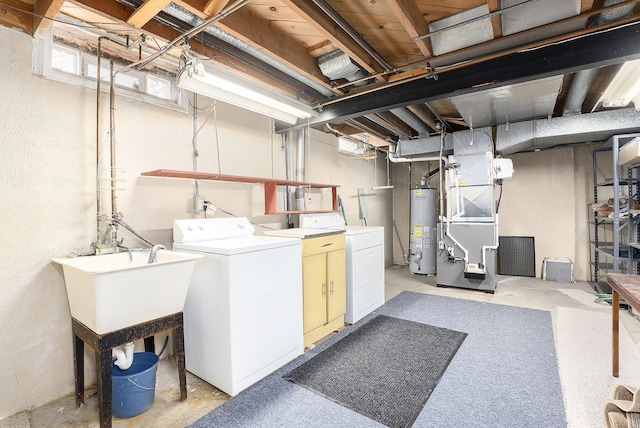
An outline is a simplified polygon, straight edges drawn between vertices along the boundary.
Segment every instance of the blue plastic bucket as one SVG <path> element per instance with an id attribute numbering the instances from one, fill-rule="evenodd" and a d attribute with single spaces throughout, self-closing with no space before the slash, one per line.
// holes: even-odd
<path id="1" fill-rule="evenodd" d="M 135 416 L 144 412 L 153 404 L 156 381 L 156 375 L 159 358 L 155 353 L 149 352 L 134 353 L 133 363 L 128 370 L 122 370 L 112 363 L 112 398 L 113 406 L 112 410 L 113 416 L 120 418 L 127 418 Z"/>

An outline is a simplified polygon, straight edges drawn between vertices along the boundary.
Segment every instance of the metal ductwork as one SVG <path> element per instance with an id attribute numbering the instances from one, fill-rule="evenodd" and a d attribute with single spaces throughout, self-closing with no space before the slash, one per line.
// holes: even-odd
<path id="1" fill-rule="evenodd" d="M 334 9 L 324 0 L 313 0 L 314 3 L 329 17 L 339 26 L 357 43 L 371 55 L 378 63 L 388 71 L 393 69 L 393 68 L 357 31 Z"/>
<path id="2" fill-rule="evenodd" d="M 587 95 L 592 85 L 599 73 L 599 69 L 595 68 L 577 72 L 575 73 L 569 90 L 566 97 L 563 108 L 563 116 L 573 115 L 582 113 L 582 106 Z"/>
<path id="3" fill-rule="evenodd" d="M 400 139 L 397 144 L 396 153 L 398 157 L 406 158 L 432 156 L 438 157 L 440 153 L 441 135 L 436 135 L 436 136 L 414 139 Z M 454 135 L 459 134 L 457 133 L 449 133 L 444 136 L 444 144 L 443 155 L 448 155 L 453 153 L 453 147 Z M 460 133 L 464 132 L 468 133 L 468 131 L 460 131 Z"/>
<path id="4" fill-rule="evenodd" d="M 633 108 L 614 110 L 578 115 L 505 124 L 496 127 L 495 148 L 497 153 L 504 155 L 537 150 L 570 144 L 604 141 L 613 135 L 640 132 L 640 113 Z M 412 158 L 438 155 L 440 147 L 440 136 L 413 139 L 399 139 L 396 150 L 397 156 L 408 159 Z M 453 153 L 453 142 L 466 138 L 470 131 L 461 131 L 445 135 L 443 154 L 447 155 Z"/>
<path id="5" fill-rule="evenodd" d="M 318 65 L 323 75 L 333 81 L 341 79 L 345 79 L 350 82 L 354 82 L 366 78 L 369 74 L 357 64 L 351 60 L 349 56 L 339 49 L 337 49 L 322 55 L 318 59 Z M 357 86 L 367 83 L 366 79 L 354 84 Z"/>
<path id="6" fill-rule="evenodd" d="M 496 129 L 496 150 L 499 154 L 506 155 L 521 152 L 532 151 L 562 145 L 600 141 L 604 141 L 613 135 L 640 132 L 640 113 L 633 108 L 614 110 L 570 116 L 560 117 L 500 125 Z"/>
<path id="7" fill-rule="evenodd" d="M 392 113 L 420 134 L 428 133 L 432 130 L 420 119 L 414 114 L 405 107 L 390 110 Z"/>
<path id="8" fill-rule="evenodd" d="M 629 4 L 624 6 L 600 13 L 595 20 L 594 25 L 598 26 L 604 24 L 608 23 L 628 17 L 632 14 L 636 4 Z M 601 8 L 612 6 L 625 1 L 626 0 L 604 0 L 601 5 Z"/>
<path id="9" fill-rule="evenodd" d="M 441 135 L 437 135 L 414 139 L 399 139 L 396 152 L 399 157 L 410 159 L 416 157 L 426 157 L 433 156 L 437 157 L 440 155 Z M 492 145 L 491 136 L 491 127 L 487 127 L 471 130 L 464 130 L 446 134 L 444 135 L 442 155 L 448 155 L 453 154 L 454 148 L 454 143 L 461 146 L 466 146 L 468 145 L 478 147 L 478 143 L 482 141 L 484 145 L 480 151 L 486 151 L 486 145 Z M 467 154 L 473 152 L 473 148 L 467 150 Z M 477 139 L 475 145 L 473 139 Z"/>
<path id="10" fill-rule="evenodd" d="M 394 134 L 398 133 L 397 132 L 397 131 L 389 126 L 386 122 L 375 115 L 371 114 L 372 115 L 365 115 L 364 118 L 365 118 L 388 131 Z"/>
<path id="11" fill-rule="evenodd" d="M 576 72 L 566 97 L 562 115 L 565 116 L 582 113 L 582 106 L 587 95 L 599 72 L 599 68 L 593 68 Z M 595 20 L 594 25 L 597 26 L 606 24 L 630 16 L 636 4 L 631 4 L 600 13 Z M 603 0 L 601 7 L 608 7 L 620 3 L 625 0 Z"/>

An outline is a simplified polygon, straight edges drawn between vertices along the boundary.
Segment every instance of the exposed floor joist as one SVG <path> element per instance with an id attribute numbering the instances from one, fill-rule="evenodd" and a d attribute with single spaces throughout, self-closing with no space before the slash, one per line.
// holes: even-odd
<path id="1" fill-rule="evenodd" d="M 169 4 L 171 0 L 146 0 L 140 7 L 135 10 L 131 16 L 127 19 L 127 23 L 136 27 L 140 28 L 148 22 L 158 13 L 165 7 Z"/>
<path id="2" fill-rule="evenodd" d="M 372 74 L 379 74 L 386 71 L 362 46 L 358 45 L 348 33 L 341 28 L 322 11 L 310 1 L 300 0 L 281 0 L 284 4 L 291 8 L 299 15 L 311 23 L 330 40 L 333 44 L 344 52 L 354 61 L 364 69 Z"/>
<path id="3" fill-rule="evenodd" d="M 318 117 L 310 119 L 311 125 L 317 125 L 339 119 L 343 120 L 368 114 L 376 114 L 391 109 L 430 101 L 454 95 L 460 95 L 482 89 L 486 89 L 591 68 L 612 65 L 625 60 L 640 58 L 640 44 L 636 42 L 640 36 L 640 22 L 636 22 L 620 27 L 612 28 L 607 31 L 594 33 L 560 43 L 546 45 L 533 50 L 523 51 L 477 63 L 464 67 L 458 67 L 439 74 L 437 80 L 422 78 L 387 86 L 380 89 L 334 102 L 324 106 Z"/>
<path id="4" fill-rule="evenodd" d="M 298 44 L 288 36 L 269 25 L 266 21 L 259 19 L 248 10 L 244 8 L 216 23 L 217 27 L 227 32 L 242 41 L 271 57 L 275 61 L 282 63 L 328 90 L 333 90 L 328 79 L 322 75 L 316 58 L 309 54 L 306 49 Z M 174 2 L 203 19 L 210 18 L 203 11 L 196 8 L 188 2 L 182 1 Z"/>
<path id="5" fill-rule="evenodd" d="M 429 32 L 429 27 L 427 23 L 424 19 L 420 10 L 414 0 L 389 0 L 388 4 L 409 35 L 414 39 Z M 416 45 L 422 54 L 427 58 L 431 56 L 431 49 L 429 39 L 422 39 L 418 40 L 414 40 Z"/>
<path id="6" fill-rule="evenodd" d="M 64 2 L 64 0 L 38 0 L 34 6 L 33 28 L 32 37 L 40 37 L 45 34 L 47 30 L 51 27 L 52 21 L 60 9 Z"/>

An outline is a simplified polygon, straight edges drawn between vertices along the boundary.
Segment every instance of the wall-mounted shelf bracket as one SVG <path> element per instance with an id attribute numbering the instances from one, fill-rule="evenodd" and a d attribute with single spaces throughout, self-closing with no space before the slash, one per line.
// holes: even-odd
<path id="1" fill-rule="evenodd" d="M 200 180 L 208 180 L 230 182 L 236 182 L 254 184 L 262 184 L 264 188 L 265 198 L 265 214 L 294 214 L 316 212 L 333 212 L 338 211 L 337 190 L 338 185 L 313 183 L 287 180 L 218 174 L 214 173 L 182 171 L 178 170 L 160 169 L 141 173 L 142 176 L 149 176 L 171 178 L 182 178 Z M 331 188 L 332 194 L 332 210 L 308 211 L 278 211 L 276 207 L 278 186 L 302 186 L 320 189 L 327 188 Z"/>

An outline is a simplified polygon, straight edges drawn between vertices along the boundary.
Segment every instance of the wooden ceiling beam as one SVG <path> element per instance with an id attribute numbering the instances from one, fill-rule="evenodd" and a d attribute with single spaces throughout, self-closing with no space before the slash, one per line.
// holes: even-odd
<path id="1" fill-rule="evenodd" d="M 26 4 L 16 0 L 3 0 L 2 4 L 0 4 L 0 25 L 11 28 L 16 28 L 28 34 L 32 34 L 33 28 L 33 20 L 32 9 Z"/>
<path id="2" fill-rule="evenodd" d="M 591 10 L 594 6 L 594 0 L 581 0 L 581 13 L 587 12 L 587 11 Z M 601 3 L 599 0 L 598 3 Z"/>
<path id="3" fill-rule="evenodd" d="M 41 37 L 45 34 L 52 24 L 52 20 L 61 8 L 65 0 L 38 0 L 34 5 L 33 29 L 32 34 L 35 38 Z"/>
<path id="4" fill-rule="evenodd" d="M 388 0 L 387 4 L 392 10 L 400 22 L 412 39 L 429 33 L 429 27 L 420 10 L 414 0 Z M 427 58 L 431 56 L 430 38 L 425 38 L 414 41 L 421 53 Z"/>
<path id="5" fill-rule="evenodd" d="M 309 54 L 315 57 L 318 57 L 323 54 L 330 52 L 336 49 L 330 40 L 324 40 L 324 41 L 314 45 L 307 47 L 306 50 Z"/>
<path id="6" fill-rule="evenodd" d="M 217 66 L 229 70 L 242 78 L 262 85 L 281 94 L 294 97 L 298 96 L 296 88 L 286 86 L 279 80 L 265 72 L 226 53 L 205 45 L 196 39 L 190 39 L 190 51 L 201 57 L 208 58 Z M 105 20 L 115 20 L 123 22 L 132 14 L 133 9 L 116 1 L 88 0 L 67 0 L 71 2 L 90 10 L 99 15 L 104 16 Z M 180 31 L 153 20 L 143 26 L 142 30 L 148 35 L 160 39 L 165 42 L 171 41 L 180 36 Z M 109 30 L 110 25 L 106 24 L 105 29 Z"/>
<path id="7" fill-rule="evenodd" d="M 363 129 L 359 127 L 355 126 L 351 123 L 345 122 L 344 123 L 334 124 L 331 125 L 333 129 L 334 129 L 343 134 L 350 135 L 359 134 L 363 133 Z"/>
<path id="8" fill-rule="evenodd" d="M 208 0 L 204 6 L 203 13 L 207 16 L 212 16 L 220 12 L 229 2 L 228 0 Z"/>
<path id="9" fill-rule="evenodd" d="M 170 3 L 170 0 L 146 0 L 143 4 L 135 10 L 133 14 L 127 19 L 127 23 L 136 27 L 140 28 L 148 22 L 165 7 Z"/>
<path id="10" fill-rule="evenodd" d="M 501 15 L 495 15 L 491 17 L 491 23 L 493 34 L 493 38 L 496 39 L 502 37 Z M 487 5 L 490 13 L 497 12 L 500 8 L 500 0 L 487 0 Z"/>
<path id="11" fill-rule="evenodd" d="M 277 61 L 298 72 L 318 84 L 337 93 L 331 86 L 329 80 L 321 72 L 316 59 L 306 51 L 306 49 L 289 36 L 272 26 L 266 21 L 256 16 L 246 8 L 242 8 L 214 24 L 219 28 L 267 55 Z M 208 19 L 207 15 L 201 10 L 194 8 L 193 1 L 175 0 L 174 3 L 189 10 L 203 19 Z"/>
<path id="12" fill-rule="evenodd" d="M 305 21 L 312 25 L 319 31 L 337 47 L 350 57 L 354 61 L 364 69 L 372 74 L 376 74 L 383 73 L 385 70 L 365 49 L 353 40 L 354 39 L 311 1 L 305 0 L 280 0 Z"/>

